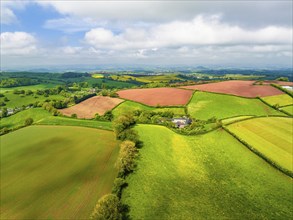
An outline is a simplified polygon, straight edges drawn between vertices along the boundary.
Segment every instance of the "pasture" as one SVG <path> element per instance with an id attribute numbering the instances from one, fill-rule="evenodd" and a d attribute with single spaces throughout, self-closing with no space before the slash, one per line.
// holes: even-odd
<path id="1" fill-rule="evenodd" d="M 281 108 L 281 110 L 282 110 L 290 114 L 291 115 L 293 115 L 293 105 L 289 105 L 291 106 L 286 106 Z"/>
<path id="2" fill-rule="evenodd" d="M 153 106 L 176 106 L 183 105 L 187 104 L 193 92 L 191 90 L 187 90 L 174 88 L 152 88 L 148 89 L 135 89 L 121 90 L 117 92 L 120 97 L 126 99 L 142 103 L 146 105 Z"/>
<path id="3" fill-rule="evenodd" d="M 115 117 L 117 117 L 122 114 L 136 110 L 149 111 L 160 112 L 165 111 L 169 111 L 174 113 L 174 115 L 185 115 L 185 113 L 184 108 L 176 107 L 170 108 L 164 107 L 166 108 L 157 108 L 144 105 L 136 102 L 128 101 L 124 101 L 124 102 L 120 104 L 115 108 L 114 108 L 112 112 Z"/>
<path id="4" fill-rule="evenodd" d="M 15 90 L 29 90 L 33 91 L 47 89 L 53 88 L 57 86 L 58 84 L 47 83 L 45 84 L 41 84 L 25 86 L 21 86 L 8 88 L 1 88 L 1 93 L 9 92 Z"/>
<path id="5" fill-rule="evenodd" d="M 128 186 L 122 193 L 122 202 L 130 206 L 130 219 L 240 219 L 288 219 L 293 215 L 292 204 L 292 179 L 272 167 L 249 150 L 224 130 L 217 130 L 204 135 L 196 136 L 185 136 L 179 135 L 162 126 L 146 125 L 138 125 L 136 128 L 144 145 L 140 150 L 140 156 L 136 171 L 127 178 Z"/>
<path id="6" fill-rule="evenodd" d="M 266 102 L 271 105 L 277 105 L 281 107 L 282 106 L 293 105 L 293 98 L 287 94 L 284 94 L 280 95 L 264 97 L 262 99 Z"/>
<path id="7" fill-rule="evenodd" d="M 5 102 L 7 108 L 12 108 L 26 106 L 30 104 L 34 104 L 36 102 L 43 102 L 46 100 L 63 100 L 66 98 L 60 95 L 50 95 L 47 97 L 46 97 L 43 95 L 28 95 L 18 94 L 14 94 L 11 92 L 6 92 L 8 93 L 4 93 L 5 97 L 10 101 Z M 4 102 L 4 97 L 1 97 L 0 98 L 0 102 Z"/>
<path id="8" fill-rule="evenodd" d="M 64 115 L 69 116 L 73 115 L 71 114 L 76 114 L 78 118 L 88 118 L 86 119 L 94 118 L 96 113 L 100 114 L 98 115 L 103 115 L 106 111 L 111 110 L 120 103 L 124 101 L 122 99 L 107 97 L 109 96 L 95 96 L 88 99 L 68 108 L 58 110 Z"/>
<path id="9" fill-rule="evenodd" d="M 284 94 L 283 92 L 269 85 L 253 85 L 254 81 L 232 80 L 228 81 L 225 81 L 221 82 L 204 84 L 200 85 L 187 86 L 181 87 L 183 88 L 203 91 L 219 93 L 228 94 L 246 97 L 261 97 L 277 95 Z"/>
<path id="10" fill-rule="evenodd" d="M 112 187 L 113 181 L 117 174 L 114 164 L 118 153 L 118 146 L 113 132 L 88 128 L 53 126 L 31 126 L 8 134 L 1 137 L 1 219 L 87 219 L 90 215 L 98 199 L 105 194 L 110 192 Z"/>
<path id="11" fill-rule="evenodd" d="M 227 95 L 211 93 L 197 91 L 194 94 L 190 102 L 187 107 L 189 114 L 193 117 L 199 119 L 208 119 L 212 117 L 216 117 L 216 118 L 220 119 L 242 115 L 252 115 L 256 116 L 269 115 L 283 115 L 285 114 L 275 110 L 257 99 L 250 99 Z"/>
<path id="12" fill-rule="evenodd" d="M 271 160 L 282 167 L 290 171 L 293 171 L 293 148 L 292 150 L 293 142 L 293 118 L 275 117 L 268 117 L 266 118 L 260 118 L 252 119 L 233 124 L 228 126 L 228 129 L 237 136 L 244 141 Z"/>
<path id="13" fill-rule="evenodd" d="M 112 130 L 112 123 L 110 122 L 98 121 L 91 120 L 77 119 L 61 117 L 57 116 L 53 116 L 48 112 L 45 110 L 41 108 L 31 108 L 33 109 L 28 109 L 7 117 L 1 119 L 0 128 L 6 127 L 9 129 L 13 129 L 20 126 L 23 126 L 26 119 L 28 118 L 32 118 L 34 122 L 34 124 L 51 125 L 63 125 L 76 126 L 87 127 L 103 129 L 108 130 Z"/>

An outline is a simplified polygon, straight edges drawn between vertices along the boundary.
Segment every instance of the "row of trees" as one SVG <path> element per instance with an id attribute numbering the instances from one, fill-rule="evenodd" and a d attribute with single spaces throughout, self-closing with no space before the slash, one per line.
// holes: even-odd
<path id="1" fill-rule="evenodd" d="M 136 161 L 139 152 L 137 147 L 139 142 L 138 135 L 136 131 L 131 128 L 135 125 L 135 120 L 132 115 L 126 115 L 122 115 L 113 121 L 114 130 L 117 139 L 123 141 L 120 145 L 120 150 L 116 165 L 118 169 L 118 177 L 115 179 L 111 194 L 107 194 L 99 200 L 91 216 L 91 219 L 98 220 L 121 220 L 125 215 L 128 210 L 126 206 L 120 202 L 122 191 L 127 185 L 126 176 L 133 172 L 136 166 Z"/>

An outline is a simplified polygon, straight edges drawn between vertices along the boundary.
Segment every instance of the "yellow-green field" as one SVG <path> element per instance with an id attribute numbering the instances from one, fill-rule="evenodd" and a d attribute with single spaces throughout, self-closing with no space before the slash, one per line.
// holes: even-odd
<path id="1" fill-rule="evenodd" d="M 228 129 L 238 137 L 246 142 L 258 151 L 265 155 L 268 158 L 287 170 L 292 171 L 293 161 L 293 122 L 293 118 L 275 117 L 268 117 L 264 118 L 259 118 L 247 120 L 229 125 Z"/>
<path id="2" fill-rule="evenodd" d="M 92 74 L 91 76 L 94 78 L 104 78 L 104 75 L 100 74 Z"/>
<path id="3" fill-rule="evenodd" d="M 264 97 L 262 97 L 262 99 L 271 105 L 277 105 L 281 106 L 292 105 L 293 103 L 293 98 L 287 94 L 281 94 L 283 95 L 279 95 Z"/>
<path id="4" fill-rule="evenodd" d="M 291 115 L 293 115 L 293 105 L 289 105 L 291 106 L 286 106 L 281 108 L 281 110 L 282 110 L 290 114 Z"/>
<path id="5" fill-rule="evenodd" d="M 105 194 L 111 192 L 113 181 L 118 173 L 114 167 L 118 152 L 118 145 L 113 132 L 109 131 L 87 128 L 63 126 L 31 126 L 5 135 L 1 137 L 1 219 L 88 219 L 98 199 Z"/>
<path id="6" fill-rule="evenodd" d="M 224 119 L 223 118 L 222 122 L 224 125 L 228 124 L 241 120 L 251 118 L 255 116 L 237 116 L 235 117 Z"/>

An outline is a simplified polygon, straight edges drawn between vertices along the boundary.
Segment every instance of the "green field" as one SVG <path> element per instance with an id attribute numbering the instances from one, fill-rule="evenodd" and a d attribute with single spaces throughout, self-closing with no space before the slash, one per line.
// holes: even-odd
<path id="1" fill-rule="evenodd" d="M 7 91 L 20 90 L 29 90 L 33 91 L 47 89 L 53 88 L 57 86 L 57 84 L 53 84 L 49 83 L 47 84 L 40 84 L 27 86 L 23 86 L 7 88 L 0 88 L 0 92 L 3 93 Z"/>
<path id="2" fill-rule="evenodd" d="M 166 82 L 182 80 L 182 79 L 177 76 L 177 74 L 169 74 L 165 75 L 158 75 L 142 76 L 136 75 L 138 76 L 120 75 L 113 75 L 109 76 L 114 80 L 117 80 L 126 82 L 131 80 L 144 83 Z"/>
<path id="3" fill-rule="evenodd" d="M 254 116 L 238 116 L 234 117 L 225 119 L 222 120 L 222 122 L 224 125 L 236 122 L 237 121 L 246 119 L 251 118 Z"/>
<path id="4" fill-rule="evenodd" d="M 47 97 L 46 97 L 43 95 L 30 95 L 14 94 L 11 92 L 7 92 L 9 93 L 4 93 L 5 97 L 6 97 L 10 100 L 9 101 L 4 103 L 6 103 L 6 105 L 5 107 L 9 108 L 22 107 L 23 105 L 26 106 L 30 104 L 34 104 L 36 102 L 43 102 L 46 100 L 63 100 L 66 98 L 60 95 L 50 95 Z M 4 97 L 0 97 L 0 102 L 4 102 Z"/>
<path id="5" fill-rule="evenodd" d="M 117 144 L 113 132 L 87 128 L 55 126 L 31 126 L 8 134 L 1 137 L 1 219 L 87 219 L 90 215 L 98 199 L 103 195 L 111 191 L 113 181 L 117 174 L 117 172 L 114 166 L 118 152 Z"/>
<path id="6" fill-rule="evenodd" d="M 33 119 L 35 124 L 52 125 L 61 125 L 78 126 L 87 127 L 98 128 L 108 130 L 112 130 L 112 123 L 108 122 L 89 120 L 76 119 L 57 116 L 52 116 L 50 113 L 43 109 L 39 108 L 34 108 L 26 110 L 25 110 L 8 117 L 6 117 L 1 119 L 0 128 L 7 127 L 8 129 L 12 129 L 21 126 L 23 126 L 25 121 L 28 117 Z"/>
<path id="7" fill-rule="evenodd" d="M 196 136 L 181 136 L 162 126 L 146 125 L 140 125 L 136 128 L 144 145 L 140 150 L 140 157 L 136 171 L 127 178 L 129 185 L 123 192 L 122 201 L 130 207 L 130 219 L 137 219 L 222 219 L 290 219 L 293 214 L 292 205 L 292 179 L 277 170 L 249 150 L 234 138 L 223 130 L 214 131 L 204 135 Z"/>
<path id="8" fill-rule="evenodd" d="M 289 106 L 283 107 L 280 109 L 290 114 L 291 115 L 293 115 L 293 105 L 291 105 Z"/>
<path id="9" fill-rule="evenodd" d="M 211 93 L 196 91 L 188 105 L 188 113 L 193 117 L 199 119 L 207 119 L 213 117 L 215 117 L 219 119 L 237 116 L 242 115 L 253 115 L 257 116 L 268 115 L 284 115 L 284 114 L 266 105 L 258 99 L 251 99 L 238 97 L 234 96 L 226 95 Z"/>
<path id="10" fill-rule="evenodd" d="M 94 78 L 104 78 L 104 75 L 100 74 L 92 74 L 91 76 Z"/>
<path id="11" fill-rule="evenodd" d="M 130 101 L 125 101 L 119 105 L 115 108 L 114 108 L 112 112 L 115 117 L 116 117 L 124 113 L 131 112 L 135 110 L 153 111 L 155 112 L 170 111 L 174 113 L 176 115 L 185 115 L 185 113 L 184 108 L 177 107 L 171 108 L 157 108 L 144 105 L 136 102 Z"/>
<path id="12" fill-rule="evenodd" d="M 262 97 L 262 99 L 271 105 L 277 105 L 281 106 L 292 105 L 293 103 L 293 98 L 287 94 L 281 94 L 283 95 L 279 95 L 264 97 Z"/>
<path id="13" fill-rule="evenodd" d="M 248 120 L 233 124 L 228 126 L 228 129 L 250 145 L 254 148 L 279 165 L 284 168 L 288 170 L 293 171 L 293 131 L 293 118 L 273 117 L 269 117 L 267 118 L 260 118 Z"/>

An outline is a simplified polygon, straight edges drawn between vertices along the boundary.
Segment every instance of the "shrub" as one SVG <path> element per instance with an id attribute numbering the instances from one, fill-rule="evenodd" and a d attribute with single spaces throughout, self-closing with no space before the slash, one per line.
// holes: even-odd
<path id="1" fill-rule="evenodd" d="M 124 130 L 117 135 L 117 138 L 120 140 L 129 140 L 135 143 L 137 143 L 139 138 L 137 131 L 136 131 L 132 129 L 126 129 Z"/>
<path id="2" fill-rule="evenodd" d="M 123 176 L 133 171 L 135 167 L 135 160 L 138 155 L 138 150 L 135 146 L 135 143 L 127 140 L 127 141 L 122 142 L 120 146 L 120 150 L 116 165 L 117 165 L 118 170 L 120 175 Z"/>
<path id="3" fill-rule="evenodd" d="M 103 196 L 98 202 L 91 216 L 91 219 L 96 220 L 120 220 L 122 219 L 122 215 L 120 212 L 121 207 L 119 199 L 116 195 L 110 194 Z"/>
<path id="4" fill-rule="evenodd" d="M 75 113 L 70 116 L 73 118 L 77 118 L 77 113 L 76 115 Z"/>
<path id="5" fill-rule="evenodd" d="M 33 119 L 31 118 L 27 118 L 25 121 L 25 126 L 28 126 L 32 124 L 33 123 Z"/>
<path id="6" fill-rule="evenodd" d="M 112 193 L 116 195 L 120 198 L 122 193 L 123 188 L 127 186 L 127 184 L 125 180 L 126 179 L 120 178 L 116 178 L 114 181 L 113 187 L 112 189 Z"/>

